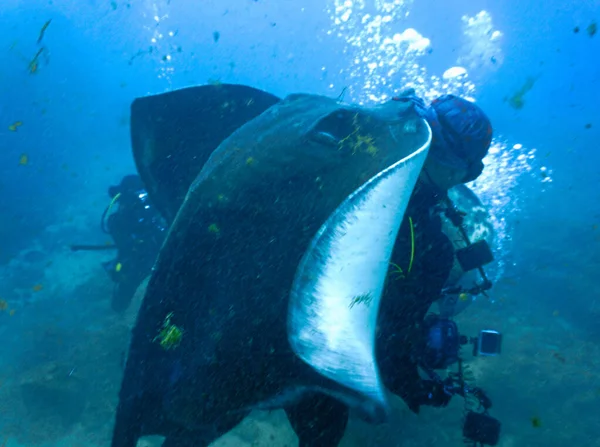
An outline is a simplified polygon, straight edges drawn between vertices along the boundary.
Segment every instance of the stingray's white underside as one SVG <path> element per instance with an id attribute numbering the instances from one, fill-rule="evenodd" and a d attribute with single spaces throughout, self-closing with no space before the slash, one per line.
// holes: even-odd
<path id="1" fill-rule="evenodd" d="M 351 194 L 331 215 L 313 239 L 298 268 L 292 289 L 288 318 L 288 336 L 293 350 L 303 360 L 322 375 L 341 385 L 340 390 L 329 393 L 356 409 L 367 419 L 380 420 L 382 414 L 387 415 L 387 403 L 375 359 L 375 336 L 379 306 L 394 244 L 409 200 L 429 150 L 431 131 L 425 144 L 406 157 L 376 175 Z"/>

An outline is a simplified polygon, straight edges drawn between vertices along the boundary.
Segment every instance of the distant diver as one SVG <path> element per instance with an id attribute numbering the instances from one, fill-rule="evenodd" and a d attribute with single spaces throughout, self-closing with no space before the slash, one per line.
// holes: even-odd
<path id="1" fill-rule="evenodd" d="M 141 180 L 138 175 L 127 175 L 121 180 L 120 184 L 109 187 L 108 192 L 111 202 L 102 215 L 101 224 L 102 230 L 111 236 L 118 251 L 116 258 L 102 264 L 115 285 L 111 302 L 112 309 L 118 312 L 123 312 L 129 306 L 137 288 L 150 273 L 166 235 L 167 229 L 165 221 L 156 210 L 152 204 Z"/>
<path id="2" fill-rule="evenodd" d="M 365 420 L 376 424 L 390 418 L 385 388 L 402 397 L 412 411 L 418 412 L 421 405 L 446 406 L 454 394 L 474 397 L 480 408 L 467 408 L 463 436 L 476 443 L 496 445 L 501 423 L 487 414 L 492 403 L 484 392 L 464 379 L 459 347 L 472 342 L 476 355 L 498 355 L 502 336 L 495 331 L 482 331 L 477 339 L 460 335 L 455 323 L 445 316 L 427 314 L 432 303 L 447 293 L 484 293 L 491 285 L 482 267 L 493 259 L 489 246 L 461 231 L 464 247 L 457 250 L 442 228 L 441 213 L 462 229 L 462 216 L 448 199 L 448 190 L 478 177 L 491 142 L 492 126 L 480 107 L 461 98 L 446 94 L 428 107 L 411 91 L 373 108 L 340 104 L 336 99 L 296 93 L 282 100 L 258 89 L 239 85 L 224 84 L 190 88 L 134 100 L 132 105 L 131 130 L 134 159 L 151 199 L 171 228 L 158 257 L 133 332 L 117 408 L 112 447 L 134 447 L 141 436 L 164 435 L 164 447 L 206 446 L 241 422 L 253 409 L 284 409 L 302 447 L 334 447 L 341 441 L 351 409 Z M 448 277 L 457 262 L 465 272 L 478 270 L 484 280 L 467 290 L 456 285 L 448 292 Z M 458 363 L 459 372 L 442 379 L 435 371 Z M 430 377 L 420 379 L 419 367 Z"/>

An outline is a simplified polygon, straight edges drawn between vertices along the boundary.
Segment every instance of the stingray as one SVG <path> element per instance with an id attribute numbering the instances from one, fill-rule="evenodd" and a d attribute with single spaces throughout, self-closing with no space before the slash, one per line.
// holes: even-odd
<path id="1" fill-rule="evenodd" d="M 164 214 L 174 218 L 156 263 L 134 326 L 119 397 L 112 447 L 134 447 L 141 436 L 162 434 L 168 447 L 205 446 L 234 427 L 254 409 L 293 409 L 306 395 L 323 394 L 342 402 L 370 423 L 384 422 L 390 412 L 374 355 L 376 321 L 392 248 L 412 191 L 427 154 L 431 138 L 430 128 L 408 104 L 393 101 L 371 108 L 340 104 L 336 100 L 318 95 L 294 94 L 283 99 L 243 86 L 221 85 L 200 87 L 135 100 L 132 107 L 132 141 L 137 167 Z M 184 92 L 213 104 L 207 114 L 188 109 Z M 219 122 L 219 112 L 231 107 L 238 111 L 222 115 L 240 127 Z M 261 99 L 263 111 L 244 112 Z M 213 95 L 220 95 L 228 105 L 218 104 Z"/>

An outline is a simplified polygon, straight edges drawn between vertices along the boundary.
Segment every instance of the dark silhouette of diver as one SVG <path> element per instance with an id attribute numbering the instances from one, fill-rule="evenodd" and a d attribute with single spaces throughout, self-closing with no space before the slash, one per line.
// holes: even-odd
<path id="1" fill-rule="evenodd" d="M 129 306 L 137 288 L 140 284 L 150 273 L 167 233 L 167 227 L 163 219 L 150 202 L 147 193 L 141 180 L 137 175 L 128 175 L 123 178 L 119 185 L 110 186 L 108 190 L 109 195 L 112 200 L 102 216 L 101 225 L 103 231 L 111 236 L 118 251 L 116 258 L 102 264 L 115 285 L 111 302 L 112 309 L 118 312 L 123 312 Z"/>

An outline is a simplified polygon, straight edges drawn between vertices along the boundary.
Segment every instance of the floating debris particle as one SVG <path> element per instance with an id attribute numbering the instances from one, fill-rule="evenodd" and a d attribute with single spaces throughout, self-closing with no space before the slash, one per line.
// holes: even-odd
<path id="1" fill-rule="evenodd" d="M 129 65 L 132 65 L 135 60 L 136 59 L 141 56 L 148 54 L 152 54 L 154 51 L 154 47 L 150 46 L 147 50 L 140 50 L 132 56 L 130 58 L 128 62 Z"/>
<path id="2" fill-rule="evenodd" d="M 43 285 L 41 284 L 37 284 L 33 286 L 32 289 L 34 292 L 38 292 L 42 290 L 43 289 Z"/>
<path id="3" fill-rule="evenodd" d="M 216 44 L 219 41 L 220 37 L 220 32 L 218 31 L 214 31 L 212 35 L 213 35 L 213 40 Z"/>
<path id="4" fill-rule="evenodd" d="M 27 165 L 29 160 L 27 154 L 22 154 L 20 157 L 19 161 L 19 165 Z"/>
<path id="5" fill-rule="evenodd" d="M 161 346 L 166 350 L 175 349 L 181 342 L 183 334 L 183 330 L 178 327 L 171 322 L 173 315 L 173 311 L 166 316 L 158 335 L 154 339 L 154 341 L 158 341 Z"/>
<path id="6" fill-rule="evenodd" d="M 371 303 L 372 299 L 372 294 L 369 292 L 362 294 L 353 297 L 349 305 L 350 310 L 351 309 L 357 304 L 363 304 L 367 306 Z"/>
<path id="7" fill-rule="evenodd" d="M 48 27 L 52 21 L 52 19 L 49 19 L 49 20 L 45 22 L 41 29 L 39 33 L 39 36 L 37 40 L 37 44 L 40 44 L 43 38 Z"/>
<path id="8" fill-rule="evenodd" d="M 0 299 L 0 311 L 4 311 L 8 309 L 8 302 L 5 300 L 4 299 Z"/>
<path id="9" fill-rule="evenodd" d="M 532 427 L 536 428 L 540 428 L 542 426 L 541 419 L 537 416 L 533 416 L 531 419 L 531 421 Z"/>
<path id="10" fill-rule="evenodd" d="M 586 128 L 584 129 L 590 129 L 592 128 L 592 124 L 590 123 L 586 123 L 584 127 Z"/>
<path id="11" fill-rule="evenodd" d="M 597 24 L 594 20 L 587 28 L 587 30 L 586 30 L 589 36 L 592 37 L 597 33 Z"/>
<path id="12" fill-rule="evenodd" d="M 573 31 L 575 34 L 579 33 L 580 30 L 579 26 L 575 26 L 573 30 Z"/>
<path id="13" fill-rule="evenodd" d="M 39 57 L 41 56 L 45 49 L 46 48 L 42 47 L 37 52 L 33 59 L 29 62 L 28 67 L 30 74 L 34 74 L 38 71 L 39 65 Z"/>
<path id="14" fill-rule="evenodd" d="M 14 132 L 18 131 L 18 128 L 23 125 L 23 122 L 21 121 L 16 121 L 7 128 L 11 131 Z"/>
<path id="15" fill-rule="evenodd" d="M 211 233 L 216 234 L 220 233 L 220 229 L 217 224 L 214 223 L 209 225 L 208 230 Z"/>
<path id="16" fill-rule="evenodd" d="M 508 100 L 509 105 L 513 108 L 518 110 L 522 109 L 525 104 L 524 96 L 532 89 L 537 79 L 533 77 L 528 77 L 521 88 L 516 91 Z"/>

